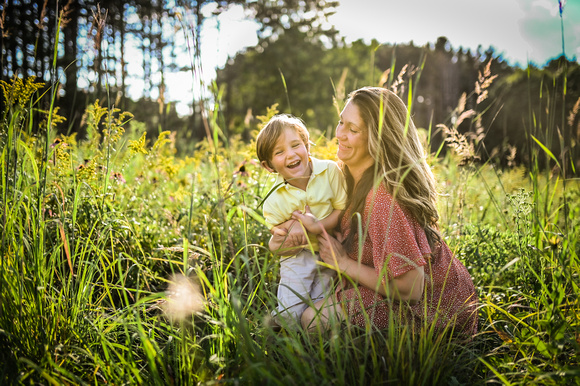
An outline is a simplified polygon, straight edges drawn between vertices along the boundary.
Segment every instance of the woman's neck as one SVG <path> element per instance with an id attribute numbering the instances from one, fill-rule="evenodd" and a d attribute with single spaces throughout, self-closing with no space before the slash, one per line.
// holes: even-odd
<path id="1" fill-rule="evenodd" d="M 347 189 L 352 198 L 353 195 L 355 195 L 360 186 L 363 181 L 368 180 L 368 177 L 372 179 L 372 175 L 364 177 L 366 176 L 364 175 L 369 174 L 371 168 L 367 168 L 363 170 L 359 170 L 355 169 L 354 172 L 348 165 L 345 169 L 345 171 L 347 182 Z"/>
<path id="2" fill-rule="evenodd" d="M 352 177 L 355 187 L 359 183 L 364 173 L 370 168 L 375 166 L 375 162 L 373 158 L 368 157 L 363 160 L 359 160 L 349 165 L 349 161 L 345 162 L 345 166 L 348 167 L 350 173 Z"/>
<path id="3" fill-rule="evenodd" d="M 354 167 L 356 168 L 349 167 L 349 171 L 353 179 L 354 186 L 356 187 L 360 181 L 366 170 L 368 170 L 369 166 L 365 165 L 364 167 Z"/>

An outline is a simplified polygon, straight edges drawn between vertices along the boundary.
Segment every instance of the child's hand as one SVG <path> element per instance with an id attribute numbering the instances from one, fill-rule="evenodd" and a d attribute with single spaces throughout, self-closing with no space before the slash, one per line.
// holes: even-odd
<path id="1" fill-rule="evenodd" d="M 270 231 L 272 236 L 269 242 L 269 246 L 270 250 L 284 256 L 293 255 L 297 253 L 309 243 L 301 225 L 295 219 L 291 219 L 274 227 Z"/>
<path id="2" fill-rule="evenodd" d="M 283 237 L 287 235 L 288 234 L 288 230 L 287 228 L 280 225 L 278 226 L 274 226 L 270 231 L 270 233 L 274 236 L 279 236 Z"/>
<path id="3" fill-rule="evenodd" d="M 297 211 L 293 212 L 292 218 L 301 222 L 308 232 L 315 234 L 319 234 L 323 232 L 323 227 L 320 223 L 317 217 L 312 214 L 308 205 L 306 205 L 304 213 Z"/>

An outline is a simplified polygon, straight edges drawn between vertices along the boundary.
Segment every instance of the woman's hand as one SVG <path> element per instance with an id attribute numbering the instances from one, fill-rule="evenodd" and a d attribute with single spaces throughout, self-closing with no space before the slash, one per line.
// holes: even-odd
<path id="1" fill-rule="evenodd" d="M 337 233 L 336 237 L 330 236 L 325 232 L 318 236 L 320 258 L 327 264 L 331 265 L 336 271 L 345 272 L 349 267 L 351 260 L 348 256 L 342 244 L 341 243 L 344 238 L 341 233 Z"/>

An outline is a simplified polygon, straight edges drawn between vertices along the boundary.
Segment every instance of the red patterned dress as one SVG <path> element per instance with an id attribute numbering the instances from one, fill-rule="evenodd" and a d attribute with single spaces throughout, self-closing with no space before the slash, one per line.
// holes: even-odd
<path id="1" fill-rule="evenodd" d="M 371 289 L 361 286 L 354 287 L 345 277 L 342 287 L 337 290 L 337 300 L 344 302 L 345 309 L 351 322 L 362 327 L 369 321 L 374 327 L 382 329 L 388 326 L 390 316 L 419 325 L 425 322 L 430 326 L 434 323 L 438 330 L 453 323 L 454 331 L 472 335 L 477 331 L 477 297 L 472 280 L 465 266 L 453 254 L 443 240 L 432 254 L 425 232 L 415 219 L 398 205 L 382 183 L 378 188 L 372 190 L 367 197 L 362 219 L 363 229 L 369 229 L 361 252 L 361 263 L 373 267 L 378 274 L 385 273 L 388 280 L 403 274 L 417 266 L 424 266 L 425 278 L 424 292 L 420 301 L 412 306 L 404 302 L 389 301 Z M 350 230 L 350 210 L 348 209 L 341 223 L 342 234 L 346 235 Z M 348 256 L 356 261 L 359 254 L 358 241 L 355 241 L 353 250 Z"/>

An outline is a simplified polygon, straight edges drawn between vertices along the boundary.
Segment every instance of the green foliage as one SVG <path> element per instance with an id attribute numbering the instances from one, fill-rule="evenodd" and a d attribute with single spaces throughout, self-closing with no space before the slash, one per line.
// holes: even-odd
<path id="1" fill-rule="evenodd" d="M 569 200 L 572 196 L 577 198 L 580 186 L 577 181 L 571 180 L 564 186 L 558 177 L 534 176 L 531 180 L 522 177 L 521 170 L 499 172 L 494 168 L 484 166 L 467 174 L 454 172 L 439 164 L 438 169 L 443 178 L 448 205 L 455 209 L 446 213 L 463 213 L 446 222 L 448 241 L 459 258 L 464 261 L 479 288 L 481 304 L 480 321 L 482 332 L 474 347 L 483 353 L 476 359 L 484 366 L 479 370 L 492 372 L 486 375 L 507 384 L 523 384 L 534 382 L 545 384 L 567 384 L 577 382 L 580 375 L 577 370 L 578 330 L 578 314 L 579 306 L 578 291 L 580 267 L 578 258 L 580 230 L 575 219 L 572 227 L 570 213 L 579 211 L 580 200 Z M 490 186 L 494 179 L 496 187 L 494 191 Z"/>
<path id="2" fill-rule="evenodd" d="M 404 384 L 482 384 L 486 382 L 568 384 L 579 381 L 579 319 L 580 183 L 555 171 L 514 167 L 502 169 L 488 163 L 479 164 L 470 137 L 449 126 L 450 133 L 471 157 L 457 151 L 429 159 L 440 185 L 441 230 L 456 256 L 466 264 L 478 289 L 480 333 L 467 343 L 450 333 L 438 334 L 428 325 L 412 327 L 394 324 L 388 330 L 374 331 L 337 323 L 328 332 L 274 331 L 268 327 L 269 313 L 275 306 L 279 261 L 267 250 L 268 231 L 261 216 L 261 202 L 275 180 L 255 161 L 254 143 L 223 132 L 216 113 L 207 123 L 211 136 L 194 144 L 188 156 L 178 156 L 176 133 L 162 130 L 154 140 L 148 141 L 144 125 L 131 119 L 131 114 L 101 106 L 99 100 L 88 106 L 85 116 L 87 139 L 53 134 L 48 125 L 41 137 L 25 130 L 34 120 L 35 101 L 7 108 L 1 128 L 3 140 L 0 163 L 2 204 L 0 258 L 0 380 L 4 383 L 41 383 L 188 384 L 199 383 L 290 384 L 377 384 L 391 381 Z M 312 129 L 313 156 L 334 159 L 337 145 L 325 132 Z M 278 111 L 276 105 L 264 109 L 263 121 Z"/>

